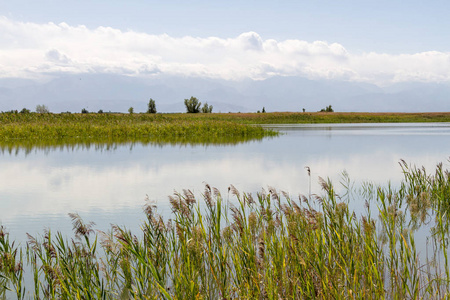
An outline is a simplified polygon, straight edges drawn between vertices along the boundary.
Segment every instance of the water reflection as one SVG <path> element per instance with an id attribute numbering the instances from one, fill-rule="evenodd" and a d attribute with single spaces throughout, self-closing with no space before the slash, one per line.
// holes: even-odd
<path id="1" fill-rule="evenodd" d="M 66 213 L 78 211 L 83 218 L 95 221 L 102 230 L 111 223 L 124 224 L 131 228 L 139 226 L 139 222 L 145 216 L 140 212 L 146 196 L 157 203 L 162 212 L 169 213 L 167 197 L 176 190 L 191 189 L 198 195 L 203 191 L 205 182 L 220 189 L 225 196 L 230 183 L 241 191 L 252 192 L 271 186 L 295 196 L 309 193 L 309 178 L 304 166 L 309 166 L 311 170 L 312 193 L 321 193 L 317 181 L 318 177 L 330 177 L 339 188 L 339 180 L 344 169 L 355 182 L 369 181 L 381 184 L 391 181 L 394 185 L 402 179 L 402 173 L 398 163 L 401 157 L 410 163 L 433 169 L 438 162 L 445 162 L 449 155 L 450 141 L 447 136 L 450 132 L 449 124 L 414 126 L 377 124 L 360 126 L 352 125 L 305 125 L 286 128 L 277 126 L 284 134 L 276 138 L 229 144 L 185 144 L 180 141 L 169 144 L 158 142 L 71 143 L 48 146 L 42 144 L 0 145 L 4 152 L 0 157 L 0 221 L 15 235 L 24 236 L 25 232 L 41 232 L 44 227 L 66 230 L 72 228 Z"/>
<path id="2" fill-rule="evenodd" d="M 175 146 L 208 146 L 212 145 L 221 146 L 231 146 L 252 141 L 261 141 L 264 137 L 249 137 L 241 136 L 237 137 L 223 136 L 214 136 L 197 138 L 193 137 L 178 136 L 169 138 L 153 137 L 133 139 L 127 138 L 123 139 L 117 138 L 113 139 L 109 138 L 101 139 L 85 139 L 73 138 L 53 140 L 32 140 L 34 139 L 23 140 L 19 139 L 15 140 L 0 140 L 0 150 L 1 154 L 18 155 L 21 151 L 28 155 L 34 151 L 42 151 L 48 154 L 51 151 L 65 150 L 76 151 L 93 149 L 97 151 L 109 151 L 114 150 L 121 146 L 125 146 L 132 149 L 136 146 L 163 147 L 168 145 Z M 266 137 L 269 139 L 273 137 Z"/>

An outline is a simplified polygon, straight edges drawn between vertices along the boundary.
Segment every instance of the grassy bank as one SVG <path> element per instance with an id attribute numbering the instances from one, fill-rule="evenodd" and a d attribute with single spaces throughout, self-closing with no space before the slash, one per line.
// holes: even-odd
<path id="1" fill-rule="evenodd" d="M 61 114 L 13 113 L 0 113 L 0 141 L 26 140 L 51 140 L 56 141 L 66 139 L 126 140 L 169 141 L 179 140 L 183 141 L 228 143 L 234 140 L 239 141 L 262 138 L 268 136 L 275 136 L 276 132 L 249 125 L 254 124 L 325 123 L 358 123 L 407 122 L 450 122 L 450 113 L 287 113 L 234 113 L 222 114 L 218 113 L 210 114 L 77 114 L 65 113 Z"/>
<path id="2" fill-rule="evenodd" d="M 45 114 L 31 113 L 27 114 L 13 113 L 1 113 L 0 118 L 0 140 L 11 142 L 23 140 L 50 141 L 73 140 L 78 139 L 82 141 L 91 140 L 109 141 L 122 140 L 134 141 L 139 140 L 146 142 L 181 141 L 228 143 L 234 141 L 239 141 L 262 138 L 266 136 L 275 136 L 277 132 L 265 130 L 257 126 L 251 126 L 232 120 L 212 118 L 203 118 L 185 114 L 172 115 L 158 114 Z"/>
<path id="3" fill-rule="evenodd" d="M 351 190 L 348 179 L 342 182 L 347 189 L 345 194 L 337 195 L 331 182 L 320 180 L 324 192 L 319 196 L 293 198 L 272 188 L 254 195 L 241 193 L 231 186 L 227 195 L 222 196 L 218 190 L 206 185 L 201 206 L 190 190 L 171 196 L 172 220 L 165 220 L 157 214 L 157 208 L 149 204 L 144 209 L 147 219 L 138 235 L 122 227 L 112 226 L 111 232 L 94 234 L 93 225 L 85 222 L 77 215 L 71 214 L 76 239 L 67 239 L 60 234 L 49 231 L 40 237 L 29 237 L 26 248 L 15 246 L 3 227 L 0 231 L 0 294 L 9 288 L 18 297 L 38 295 L 48 299 L 309 299 L 445 299 L 450 293 L 448 250 L 449 225 L 450 173 L 439 164 L 431 174 L 401 162 L 405 176 L 400 188 L 396 191 L 389 186 L 381 187 L 365 184 L 359 189 Z M 430 230 L 427 239 L 429 252 L 420 256 L 416 247 L 416 231 L 423 227 Z M 350 208 L 351 201 L 366 201 L 365 212 L 356 214 Z M 24 272 L 29 267 L 34 283 L 24 288 Z"/>
<path id="4" fill-rule="evenodd" d="M 283 112 L 276 112 L 272 113 L 248 113 L 226 114 L 217 114 L 221 118 L 228 119 L 244 123 L 257 124 L 269 124 L 320 123 L 385 123 L 438 122 L 450 122 L 450 113 L 445 112 L 443 113 L 357 113 L 337 112 L 329 113 L 325 112 L 305 113 Z"/>

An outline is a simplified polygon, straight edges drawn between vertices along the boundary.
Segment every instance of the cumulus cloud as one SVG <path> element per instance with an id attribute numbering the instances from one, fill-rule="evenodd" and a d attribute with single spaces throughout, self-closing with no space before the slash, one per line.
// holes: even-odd
<path id="1" fill-rule="evenodd" d="M 281 41 L 270 39 L 264 39 L 256 32 L 243 33 L 236 37 L 227 39 L 215 37 L 202 38 L 187 36 L 179 38 L 172 37 L 166 34 L 156 35 L 132 31 L 124 31 L 109 27 L 88 28 L 82 25 L 74 26 L 64 23 L 57 24 L 51 23 L 42 24 L 19 22 L 0 16 L 0 76 L 38 78 L 49 74 L 68 73 L 115 73 L 133 76 L 153 76 L 160 74 L 209 77 L 236 80 L 245 78 L 262 79 L 274 76 L 302 76 L 314 79 L 334 79 L 367 82 L 378 84 L 407 81 L 440 82 L 450 80 L 450 53 L 432 51 L 413 54 L 402 54 L 398 55 L 379 53 L 352 54 L 341 44 L 322 41 L 310 42 L 292 39 Z"/>
<path id="2" fill-rule="evenodd" d="M 61 53 L 57 50 L 55 49 L 51 49 L 53 50 L 48 51 L 45 56 L 50 61 L 55 63 L 66 64 L 70 63 L 70 59 L 65 55 Z"/>

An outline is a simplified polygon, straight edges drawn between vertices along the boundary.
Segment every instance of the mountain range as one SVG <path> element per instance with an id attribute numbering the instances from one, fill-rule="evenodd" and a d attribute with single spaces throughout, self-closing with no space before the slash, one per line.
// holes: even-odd
<path id="1" fill-rule="evenodd" d="M 358 112 L 429 112 L 450 111 L 450 83 L 399 83 L 384 87 L 366 83 L 331 80 L 314 80 L 301 77 L 273 77 L 263 80 L 251 80 L 233 81 L 218 79 L 174 76 L 161 76 L 157 78 L 139 78 L 127 76 L 106 74 L 83 74 L 81 75 L 65 75 L 43 82 L 26 79 L 4 78 L 0 80 L 0 111 L 5 111 L 26 108 L 34 110 L 37 104 L 44 104 L 53 112 L 79 112 L 84 108 L 95 113 L 101 109 L 106 112 L 127 112 L 129 107 L 133 107 L 135 112 L 145 112 L 149 98 L 155 99 L 158 112 L 185 112 L 184 99 L 196 96 L 202 103 L 207 102 L 214 107 L 213 112 L 256 112 L 264 107 L 267 112 L 276 111 L 317 111 L 331 104 L 335 111 Z"/>

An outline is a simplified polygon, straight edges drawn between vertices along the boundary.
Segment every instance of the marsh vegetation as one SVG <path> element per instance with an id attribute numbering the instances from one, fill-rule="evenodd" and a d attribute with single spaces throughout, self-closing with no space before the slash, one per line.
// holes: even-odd
<path id="1" fill-rule="evenodd" d="M 40 235 L 29 235 L 26 242 L 18 243 L 5 227 L 0 227 L 0 297 L 60 299 L 300 299 L 318 298 L 379 299 L 403 299 L 407 298 L 440 299 L 448 297 L 450 288 L 450 270 L 448 258 L 450 181 L 449 172 L 440 164 L 431 172 L 400 161 L 404 179 L 397 187 L 366 182 L 356 187 L 345 175 L 337 189 L 330 180 L 319 180 L 323 191 L 298 197 L 272 188 L 255 193 L 241 193 L 231 185 L 227 193 L 206 185 L 202 195 L 185 190 L 170 197 L 171 215 L 163 217 L 157 207 L 148 201 L 144 208 L 145 221 L 138 232 L 115 224 L 106 232 L 96 231 L 93 223 L 84 222 L 78 214 L 70 214 L 73 223 L 74 237 L 48 229 Z M 108 149 L 124 144 L 234 144 L 276 135 L 276 131 L 266 130 L 253 124 L 368 122 L 442 122 L 450 120 L 450 114 L 365 114 L 339 113 L 189 114 L 116 114 L 106 113 L 60 114 L 23 112 L 0 114 L 0 149 L 5 152 L 37 149 L 90 147 Z M 354 203 L 365 203 L 364 210 L 355 210 Z"/>
<path id="2" fill-rule="evenodd" d="M 89 140 L 93 142 L 102 141 L 112 142 L 113 140 L 128 141 L 157 142 L 166 141 L 189 143 L 222 143 L 227 144 L 233 141 L 242 141 L 278 135 L 276 131 L 262 128 L 258 125 L 265 124 L 348 123 L 450 122 L 450 113 L 313 113 L 247 113 L 161 114 L 156 114 L 156 109 L 150 98 L 148 114 L 131 114 L 99 113 L 90 113 L 83 108 L 83 113 L 66 113 L 56 114 L 45 112 L 38 113 L 24 112 L 8 112 L 0 113 L 0 140 L 4 143 L 20 144 L 35 141 L 41 143 L 44 139 L 48 145 L 52 141 L 58 144 L 64 140 L 73 141 L 78 139 L 81 144 Z M 211 112 L 212 106 L 204 107 L 205 112 Z"/>
<path id="3" fill-rule="evenodd" d="M 113 225 L 109 232 L 95 232 L 92 223 L 85 223 L 78 214 L 70 214 L 73 224 L 74 238 L 70 239 L 49 230 L 37 237 L 29 236 L 26 245 L 17 245 L 10 238 L 5 228 L 0 229 L 0 294 L 10 290 L 19 298 L 35 296 L 53 299 L 261 299 L 328 299 L 332 298 L 363 299 L 444 299 L 450 294 L 448 253 L 449 225 L 450 173 L 440 164 L 430 173 L 423 168 L 417 168 L 400 161 L 405 177 L 398 188 L 364 183 L 358 188 L 344 173 L 341 183 L 343 192 L 338 195 L 332 181 L 320 179 L 322 190 L 319 194 L 295 197 L 270 187 L 256 194 L 241 193 L 233 186 L 224 194 L 206 184 L 201 201 L 189 189 L 169 197 L 172 213 L 169 220 L 159 215 L 157 207 L 148 202 L 144 207 L 146 219 L 139 232 L 131 232 L 127 228 Z M 422 229 L 428 230 L 425 254 L 416 244 L 416 232 Z M 350 208 L 353 201 L 365 202 L 365 211 L 357 213 Z M 31 273 L 33 285 L 23 285 L 26 271 Z"/>
<path id="4" fill-rule="evenodd" d="M 221 138 L 226 144 L 231 140 L 257 139 L 264 137 L 277 135 L 276 131 L 266 130 L 258 126 L 250 126 L 237 121 L 218 117 L 210 118 L 206 117 L 202 114 L 196 114 L 200 117 L 193 117 L 183 114 L 170 115 L 160 114 L 112 114 L 108 113 L 96 114 L 89 113 L 75 114 L 70 113 L 56 114 L 47 113 L 43 114 L 29 113 L 24 114 L 16 113 L 1 113 L 0 118 L 0 137 L 1 141 L 34 140 L 49 140 L 80 139 L 81 141 L 89 139 L 96 140 L 114 140 L 118 139 L 127 140 L 150 140 L 154 141 L 167 140 L 206 141 L 215 141 L 220 143 Z"/>

